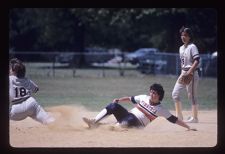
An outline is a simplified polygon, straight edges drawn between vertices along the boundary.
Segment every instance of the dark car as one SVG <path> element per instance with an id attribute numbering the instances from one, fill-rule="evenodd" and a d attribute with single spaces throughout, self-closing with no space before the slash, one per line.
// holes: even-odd
<path id="1" fill-rule="evenodd" d="M 167 61 L 165 57 L 166 56 L 163 56 L 159 54 L 154 54 L 156 55 L 151 55 L 144 57 L 146 58 L 141 59 L 137 68 L 138 70 L 139 71 L 144 74 L 164 74 L 166 71 Z"/>
<path id="2" fill-rule="evenodd" d="M 107 49 L 99 48 L 86 48 L 85 47 L 84 52 L 64 52 L 56 56 L 56 61 L 60 63 L 67 63 L 71 66 L 83 66 L 85 65 L 89 66 L 93 63 L 102 63 L 106 62 L 114 57 L 114 54 L 110 54 Z"/>
<path id="3" fill-rule="evenodd" d="M 139 63 L 141 59 L 145 58 L 146 56 L 150 56 L 155 54 L 155 53 L 159 52 L 159 50 L 155 48 L 141 48 L 131 53 L 126 54 L 125 56 L 125 60 L 126 62 L 130 62 L 132 64 L 137 64 Z"/>
<path id="4" fill-rule="evenodd" d="M 81 55 L 81 53 L 73 52 L 63 52 L 57 55 L 55 60 L 57 61 L 55 62 L 64 63 L 68 63 L 70 67 L 71 66 L 79 66 L 81 62 L 82 53 Z"/>

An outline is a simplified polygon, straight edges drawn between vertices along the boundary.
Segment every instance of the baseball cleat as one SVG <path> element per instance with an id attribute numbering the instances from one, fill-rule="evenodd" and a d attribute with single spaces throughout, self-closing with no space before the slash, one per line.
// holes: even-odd
<path id="1" fill-rule="evenodd" d="M 83 121 L 87 124 L 89 128 L 95 128 L 99 125 L 96 124 L 94 119 L 89 119 L 85 117 L 81 118 L 83 119 Z"/>
<path id="2" fill-rule="evenodd" d="M 198 119 L 197 119 L 193 117 L 189 117 L 186 122 L 187 123 L 198 123 Z"/>

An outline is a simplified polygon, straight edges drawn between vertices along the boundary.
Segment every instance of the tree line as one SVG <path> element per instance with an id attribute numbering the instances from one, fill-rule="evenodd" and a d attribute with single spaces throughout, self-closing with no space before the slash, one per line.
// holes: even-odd
<path id="1" fill-rule="evenodd" d="M 213 52 L 217 50 L 217 10 L 210 8 L 14 8 L 9 10 L 9 44 L 10 50 L 17 51 L 66 51 L 83 52 L 86 47 L 117 48 L 123 51 L 132 51 L 144 47 L 153 47 L 165 52 L 178 52 L 179 47 L 182 43 L 180 39 L 179 29 L 183 26 L 189 27 L 194 31 L 195 40 L 200 52 L 203 53 Z"/>

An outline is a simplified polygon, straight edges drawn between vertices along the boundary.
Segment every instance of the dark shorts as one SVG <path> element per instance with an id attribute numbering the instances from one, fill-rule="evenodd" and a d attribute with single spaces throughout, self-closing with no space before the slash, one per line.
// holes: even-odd
<path id="1" fill-rule="evenodd" d="M 143 126 L 135 115 L 127 111 L 124 107 L 117 103 L 110 103 L 106 108 L 108 115 L 113 114 L 119 123 L 127 126 L 128 127 L 141 127 Z"/>

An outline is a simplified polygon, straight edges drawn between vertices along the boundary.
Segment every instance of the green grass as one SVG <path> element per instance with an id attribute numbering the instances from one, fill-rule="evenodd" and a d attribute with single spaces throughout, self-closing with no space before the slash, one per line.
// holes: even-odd
<path id="1" fill-rule="evenodd" d="M 163 85 L 165 92 L 165 96 L 163 102 L 168 109 L 174 110 L 174 104 L 172 100 L 171 95 L 173 88 L 177 78 L 176 76 L 162 75 L 142 75 L 136 71 L 132 70 L 126 71 L 124 77 L 120 77 L 118 70 L 105 70 L 106 77 L 102 77 L 102 70 L 95 69 L 97 70 L 82 69 L 76 70 L 76 75 L 73 79 L 72 74 L 72 70 L 68 69 L 57 69 L 55 72 L 55 77 L 47 76 L 49 73 L 51 76 L 51 71 L 47 69 L 32 67 L 29 66 L 27 69 L 27 75 L 34 81 L 39 85 L 40 91 L 34 96 L 39 103 L 43 106 L 68 105 L 80 105 L 84 106 L 89 109 L 93 110 L 98 111 L 104 107 L 115 98 L 126 96 L 136 95 L 141 94 L 147 94 L 150 85 L 155 82 L 160 83 Z M 217 78 L 201 78 L 199 83 L 198 94 L 199 109 L 217 109 Z M 190 109 L 191 106 L 187 99 L 186 91 L 184 91 L 181 96 L 182 101 L 184 109 Z M 130 104 L 125 104 L 129 109 L 133 106 Z"/>

